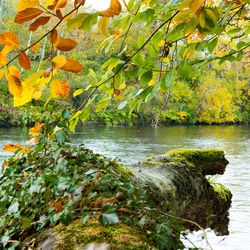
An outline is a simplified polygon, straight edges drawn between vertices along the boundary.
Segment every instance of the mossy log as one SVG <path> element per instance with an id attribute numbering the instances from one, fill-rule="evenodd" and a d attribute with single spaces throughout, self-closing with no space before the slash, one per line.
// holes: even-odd
<path id="1" fill-rule="evenodd" d="M 154 243 L 150 241 L 145 232 L 137 228 L 133 227 L 133 228 L 121 223 L 111 225 L 107 227 L 104 227 L 99 224 L 96 218 L 92 218 L 84 225 L 80 219 L 74 221 L 68 225 L 59 225 L 44 232 L 37 237 L 40 242 L 37 249 L 42 250 L 65 250 L 75 250 L 79 249 L 83 250 L 100 249 L 104 250 L 107 249 L 131 249 L 135 250 L 152 249 Z"/>
<path id="2" fill-rule="evenodd" d="M 219 235 L 224 235 L 228 234 L 229 211 L 232 195 L 230 191 L 220 184 L 212 184 L 204 177 L 208 174 L 223 174 L 228 163 L 225 158 L 223 150 L 209 149 L 210 150 L 187 149 L 177 149 L 169 152 L 163 155 L 148 158 L 131 168 L 135 175 L 138 182 L 148 184 L 152 191 L 153 195 L 152 199 L 158 203 L 161 210 L 171 212 L 177 216 L 194 221 L 205 228 L 209 227 L 214 230 Z M 185 226 L 193 230 L 198 229 L 192 224 L 187 223 Z"/>

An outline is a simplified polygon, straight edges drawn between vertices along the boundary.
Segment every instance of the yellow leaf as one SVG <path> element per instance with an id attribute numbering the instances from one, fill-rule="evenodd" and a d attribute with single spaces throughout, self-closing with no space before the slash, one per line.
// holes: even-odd
<path id="1" fill-rule="evenodd" d="M 203 0 L 192 0 L 189 6 L 189 7 L 194 13 L 198 14 L 198 13 L 201 9 L 203 4 Z"/>
<path id="2" fill-rule="evenodd" d="M 162 40 L 156 45 L 159 47 L 166 45 L 165 44 L 165 42 L 166 41 Z"/>
<path id="3" fill-rule="evenodd" d="M 126 83 L 124 83 L 120 85 L 119 89 L 121 90 L 125 88 L 126 87 Z"/>
<path id="4" fill-rule="evenodd" d="M 178 10 L 182 10 L 189 7 L 190 4 L 192 0 L 184 0 L 181 5 L 176 9 Z"/>
<path id="5" fill-rule="evenodd" d="M 0 69 L 0 81 L 4 75 L 4 73 L 5 73 L 3 69 Z"/>
<path id="6" fill-rule="evenodd" d="M 13 75 L 8 75 L 8 84 L 10 93 L 14 96 L 21 97 L 22 95 L 23 88 L 20 79 Z"/>
<path id="7" fill-rule="evenodd" d="M 39 6 L 39 1 L 37 0 L 19 0 L 18 7 L 17 5 L 17 10 L 21 11 L 22 10 L 26 9 L 27 8 L 36 7 L 34 6 Z"/>
<path id="8" fill-rule="evenodd" d="M 21 96 L 14 95 L 14 106 L 17 107 L 22 106 L 27 103 L 31 102 L 32 98 L 33 98 L 34 88 L 32 87 L 26 87 L 28 88 L 23 88 L 23 91 L 21 92 Z"/>
<path id="9" fill-rule="evenodd" d="M 5 66 L 7 63 L 7 56 L 5 55 L 1 52 L 0 53 L 0 64 L 1 66 Z"/>
<path id="10" fill-rule="evenodd" d="M 73 93 L 73 97 L 75 97 L 81 94 L 82 92 L 83 94 L 84 88 L 82 88 L 77 90 Z"/>
<path id="11" fill-rule="evenodd" d="M 201 26 L 203 29 L 205 26 L 205 18 L 203 13 L 201 12 L 199 16 L 200 27 Z"/>
<path id="12" fill-rule="evenodd" d="M 36 100 L 40 99 L 40 98 L 42 95 L 42 90 L 46 85 L 42 83 L 38 85 L 37 85 L 34 90 L 33 93 L 33 98 Z"/>
<path id="13" fill-rule="evenodd" d="M 175 22 L 178 23 L 188 20 L 189 20 L 191 15 L 193 15 L 193 14 L 192 10 L 188 9 L 187 9 L 183 11 L 178 13 L 174 19 Z"/>
<path id="14" fill-rule="evenodd" d="M 110 5 L 110 6 L 107 10 L 103 11 L 100 12 L 100 16 L 110 17 L 114 17 L 115 15 L 119 15 L 121 11 L 122 7 L 121 9 L 121 5 L 119 1 L 120 0 L 111 0 Z"/>
<path id="15" fill-rule="evenodd" d="M 39 132 L 42 126 L 46 124 L 45 123 L 41 123 L 39 124 L 38 124 L 34 127 L 30 129 L 29 130 L 29 135 L 36 136 L 40 135 L 39 134 Z"/>
<path id="16" fill-rule="evenodd" d="M 54 68 L 58 68 L 58 69 L 62 67 L 62 66 L 66 64 L 67 60 L 64 55 L 60 55 L 55 57 L 54 57 L 52 61 L 51 59 L 51 62 Z"/>
<path id="17" fill-rule="evenodd" d="M 6 78 L 9 82 L 8 77 L 10 75 L 12 75 L 20 79 L 21 75 L 21 74 L 16 66 L 11 66 L 7 69 L 6 74 Z"/>
<path id="18" fill-rule="evenodd" d="M 7 56 L 8 53 L 14 49 L 12 46 L 10 46 L 6 45 L 3 49 L 1 53 L 3 53 L 1 54 Z"/>
<path id="19" fill-rule="evenodd" d="M 148 86 L 152 86 L 156 84 L 157 83 L 153 80 L 151 80 L 148 82 Z"/>
<path id="20" fill-rule="evenodd" d="M 107 27 L 108 27 L 109 21 L 109 17 L 105 17 L 103 16 L 98 23 L 98 27 L 102 35 L 105 35 Z"/>
<path id="21" fill-rule="evenodd" d="M 52 81 L 50 88 L 51 94 L 55 97 L 61 97 L 65 99 L 68 97 L 70 88 L 69 85 L 69 83 L 64 81 L 58 80 L 60 79 L 56 79 Z"/>

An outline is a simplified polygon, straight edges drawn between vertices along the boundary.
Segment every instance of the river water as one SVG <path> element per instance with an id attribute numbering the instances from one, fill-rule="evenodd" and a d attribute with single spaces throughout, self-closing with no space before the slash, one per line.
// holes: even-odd
<path id="1" fill-rule="evenodd" d="M 215 236 L 213 232 L 207 230 L 208 239 L 213 248 L 218 250 L 229 249 L 236 249 L 243 250 L 250 249 L 250 239 L 249 235 L 250 227 L 250 132 L 250 126 L 172 126 L 174 127 L 144 128 L 114 127 L 82 127 L 72 136 L 74 145 L 79 145 L 83 143 L 87 148 L 111 158 L 118 158 L 124 165 L 131 165 L 147 157 L 154 155 L 161 154 L 175 148 L 198 148 L 202 149 L 211 148 L 219 148 L 225 150 L 226 157 L 230 163 L 227 167 L 225 174 L 216 178 L 215 182 L 220 182 L 230 189 L 233 195 L 233 200 L 230 215 L 229 236 Z M 0 128 L 0 163 L 12 153 L 3 152 L 2 146 L 11 143 L 24 143 L 28 138 L 28 130 L 24 128 Z M 202 232 L 197 232 L 188 236 L 198 247 L 206 247 L 204 242 L 198 240 Z M 191 246 L 188 242 L 184 242 L 187 246 Z"/>

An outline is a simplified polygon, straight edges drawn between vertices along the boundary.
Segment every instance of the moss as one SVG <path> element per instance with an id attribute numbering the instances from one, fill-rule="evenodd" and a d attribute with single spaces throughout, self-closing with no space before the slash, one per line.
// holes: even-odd
<path id="1" fill-rule="evenodd" d="M 121 223 L 109 225 L 108 227 L 104 227 L 99 224 L 96 218 L 90 218 L 85 225 L 80 220 L 76 220 L 67 226 L 63 225 L 56 226 L 55 228 L 50 231 L 52 235 L 55 239 L 55 249 L 61 249 L 59 250 L 68 249 L 79 249 L 82 247 L 91 243 L 108 243 L 111 247 L 111 249 L 149 249 L 149 247 L 153 245 L 144 232 L 137 228 L 133 228 Z"/>
<path id="2" fill-rule="evenodd" d="M 202 174 L 206 175 L 223 174 L 228 163 L 228 162 L 225 158 L 224 152 L 223 150 L 215 149 L 208 149 L 204 150 L 194 149 L 176 149 L 166 153 L 167 155 L 172 157 L 177 160 L 184 160 L 188 166 L 193 166 L 198 170 L 202 172 Z"/>
<path id="3" fill-rule="evenodd" d="M 232 196 L 230 190 L 226 188 L 226 187 L 219 183 L 210 183 L 210 184 L 213 188 L 214 190 L 222 200 L 227 201 L 232 198 L 230 197 Z"/>
<path id="4" fill-rule="evenodd" d="M 133 171 L 128 168 L 125 167 L 121 165 L 115 161 L 114 160 L 114 164 L 109 168 L 111 168 L 115 171 L 125 176 L 126 177 L 133 177 L 134 175 Z"/>

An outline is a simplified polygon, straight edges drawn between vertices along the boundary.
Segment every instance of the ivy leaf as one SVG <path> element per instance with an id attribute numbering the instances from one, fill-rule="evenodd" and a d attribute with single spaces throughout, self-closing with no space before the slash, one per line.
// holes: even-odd
<path id="1" fill-rule="evenodd" d="M 119 223 L 120 221 L 116 213 L 103 213 L 105 214 L 101 214 L 98 219 L 99 223 L 104 226 L 108 225 L 109 224 L 115 223 Z"/>
<path id="2" fill-rule="evenodd" d="M 24 217 L 22 219 L 22 224 L 21 228 L 24 230 L 28 229 L 31 225 L 32 220 L 30 218 Z"/>
<path id="3" fill-rule="evenodd" d="M 8 214 L 17 213 L 19 208 L 19 204 L 17 201 L 13 203 L 13 205 L 12 203 L 8 209 Z"/>

